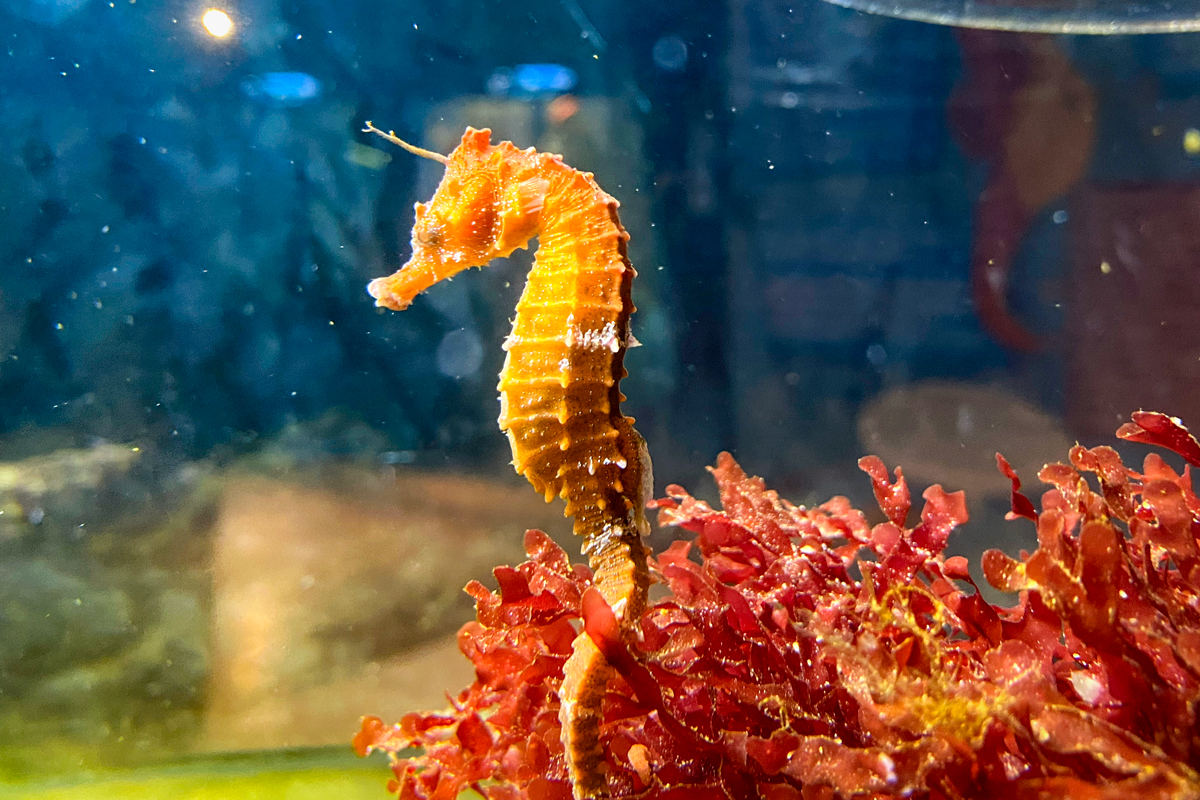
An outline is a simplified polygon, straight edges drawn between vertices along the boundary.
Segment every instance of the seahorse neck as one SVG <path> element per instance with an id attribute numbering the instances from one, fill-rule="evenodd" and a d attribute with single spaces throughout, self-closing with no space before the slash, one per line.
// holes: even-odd
<path id="1" fill-rule="evenodd" d="M 539 230 L 539 249 L 569 242 L 585 245 L 566 249 L 578 261 L 595 263 L 598 258 L 619 258 L 628 264 L 624 251 L 624 234 L 616 214 L 617 202 L 593 181 L 590 174 L 583 174 L 555 160 L 547 165 L 546 175 L 550 183 L 544 203 Z"/>

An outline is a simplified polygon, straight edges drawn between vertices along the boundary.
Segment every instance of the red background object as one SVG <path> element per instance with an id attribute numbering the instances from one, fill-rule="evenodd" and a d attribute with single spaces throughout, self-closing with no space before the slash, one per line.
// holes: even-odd
<path id="1" fill-rule="evenodd" d="M 1153 408 L 1184 419 L 1200 420 L 1200 185 L 1094 184 L 1083 188 L 1072 214 L 1076 234 L 1067 292 L 1068 304 L 1064 335 L 1067 349 L 1066 414 L 1070 430 L 1078 436 L 1105 436 L 1135 408 Z"/>

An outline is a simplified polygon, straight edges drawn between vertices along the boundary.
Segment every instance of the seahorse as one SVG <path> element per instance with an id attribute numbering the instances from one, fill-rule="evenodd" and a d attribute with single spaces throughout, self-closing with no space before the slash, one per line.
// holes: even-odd
<path id="1" fill-rule="evenodd" d="M 539 239 L 539 245 L 504 348 L 508 352 L 499 378 L 500 407 L 499 426 L 510 440 L 514 467 L 549 501 L 562 496 L 593 571 L 594 584 L 613 611 L 623 636 L 629 640 L 646 606 L 649 576 L 642 536 L 649 531 L 644 511 L 652 489 L 652 468 L 645 442 L 620 409 L 624 353 L 634 342 L 630 329 L 632 280 L 636 274 L 626 254 L 629 236 L 618 219 L 618 202 L 599 187 L 591 174 L 568 167 L 559 156 L 515 147 L 510 141 L 491 146 L 491 130 L 467 128 L 459 146 L 447 157 L 409 144 L 367 123 L 365 128 L 422 157 L 441 161 L 447 169 L 430 203 L 416 203 L 411 259 L 396 273 L 370 282 L 368 290 L 379 306 L 402 311 L 423 290 L 470 267 L 482 267 Z M 560 689 L 562 736 L 574 797 L 578 800 L 606 796 L 605 759 L 600 739 L 601 701 L 612 670 L 587 632 L 576 637 Z"/>

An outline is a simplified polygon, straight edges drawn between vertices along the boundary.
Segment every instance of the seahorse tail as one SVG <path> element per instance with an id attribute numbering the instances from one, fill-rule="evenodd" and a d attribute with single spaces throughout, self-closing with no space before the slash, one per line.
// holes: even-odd
<path id="1" fill-rule="evenodd" d="M 604 751 L 600 741 L 600 728 L 602 720 L 602 702 L 612 669 L 590 636 L 582 632 L 572 643 L 572 653 L 564 665 L 564 676 L 560 689 L 560 713 L 561 735 L 569 775 L 575 800 L 592 800 L 606 796 L 608 792 Z"/>
<path id="2" fill-rule="evenodd" d="M 650 580 L 646 549 L 636 524 L 607 526 L 600 534 L 588 538 L 583 546 L 593 572 L 593 583 L 613 611 L 625 635 L 631 631 L 645 610 Z"/>
<path id="3" fill-rule="evenodd" d="M 608 795 L 605 752 L 601 742 L 600 730 L 603 719 L 603 699 L 613 670 L 591 637 L 585 631 L 575 638 L 571 655 L 564 666 L 564 678 L 560 688 L 560 719 L 564 749 L 575 800 L 596 800 Z M 589 537 L 584 546 L 593 572 L 593 583 L 616 616 L 622 637 L 632 645 L 635 627 L 647 605 L 649 578 L 646 553 L 637 524 L 609 526 L 596 535 Z"/>

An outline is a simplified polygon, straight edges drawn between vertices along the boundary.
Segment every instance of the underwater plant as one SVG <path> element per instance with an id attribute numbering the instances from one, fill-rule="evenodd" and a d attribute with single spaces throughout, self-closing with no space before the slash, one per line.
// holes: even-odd
<path id="1" fill-rule="evenodd" d="M 902 471 L 891 481 L 880 459 L 861 459 L 887 521 L 874 525 L 840 496 L 812 509 L 795 506 L 744 473 L 727 453 L 712 470 L 722 497 L 719 511 L 672 485 L 657 505 L 661 522 L 695 533 L 694 542 L 676 542 L 651 562 L 653 575 L 670 590 L 641 616 L 635 643 L 625 641 L 589 573 L 538 530 L 526 533 L 527 562 L 495 569 L 497 592 L 472 582 L 478 617 L 459 632 L 460 649 L 475 664 L 476 678 L 443 712 L 408 714 L 394 726 L 368 716 L 353 743 L 360 755 L 378 749 L 393 756 L 391 790 L 402 799 L 453 798 L 469 788 L 492 800 L 570 798 L 559 719 L 564 666 L 579 622 L 615 669 L 605 691 L 600 728 L 608 790 L 613 798 L 828 798 L 839 797 L 1186 798 L 1200 796 L 1200 747 L 1196 715 L 1200 678 L 1200 502 L 1192 488 L 1189 468 L 1178 474 L 1157 454 L 1147 455 L 1141 474 L 1124 466 L 1113 448 L 1075 446 L 1067 463 L 1046 465 L 1038 476 L 1049 485 L 1038 513 L 1001 455 L 997 465 L 1012 480 L 1012 517 L 1034 521 L 1040 546 L 1015 560 L 995 550 L 985 553 L 982 572 L 994 587 L 1019 594 L 1017 605 L 1005 609 L 983 601 L 963 558 L 943 556 L 949 533 L 968 518 L 963 494 L 932 486 L 915 521 Z M 1200 467 L 1200 445 L 1175 419 L 1142 411 L 1118 435 L 1166 448 Z"/>
<path id="2" fill-rule="evenodd" d="M 555 156 L 490 143 L 490 132 L 469 129 L 450 157 L 413 147 L 368 125 L 368 129 L 448 167 L 431 203 L 417 205 L 410 263 L 368 287 L 379 305 L 401 310 L 431 284 L 514 251 L 540 233 L 541 245 L 518 309 L 501 378 L 501 428 L 509 434 L 514 464 L 547 499 L 563 496 L 591 565 L 579 565 L 539 530 L 526 532 L 527 562 L 494 570 L 498 591 L 470 583 L 478 615 L 459 632 L 459 647 L 475 666 L 476 678 L 443 712 L 408 714 L 394 726 L 367 716 L 353 742 L 357 753 L 388 752 L 395 777 L 388 788 L 402 800 L 453 800 L 469 789 L 492 800 L 561 800 L 603 797 L 714 800 L 875 797 L 1200 798 L 1200 544 L 1200 506 L 1187 467 L 1181 475 L 1152 453 L 1139 474 L 1125 467 L 1113 449 L 1073 447 L 1068 463 L 1045 466 L 1038 477 L 1050 485 L 1037 512 L 1002 455 L 996 463 L 1012 483 L 1012 514 L 1036 523 L 1039 548 L 1017 560 L 990 550 L 981 565 L 989 584 L 1020 596 L 1011 609 L 985 602 L 963 558 L 944 556 L 950 531 L 967 520 L 965 494 L 931 486 L 910 528 L 911 497 L 899 466 L 892 481 L 880 458 L 861 459 L 887 521 L 874 525 L 840 496 L 812 510 L 785 502 L 723 453 L 713 471 L 722 499 L 719 511 L 672 485 L 658 502 L 660 522 L 695 533 L 651 560 L 641 542 L 651 469 L 644 443 L 619 408 L 624 351 L 630 346 L 631 277 L 615 200 Z M 1119 436 L 1168 448 L 1200 467 L 1200 444 L 1172 417 L 1140 411 Z M 667 587 L 664 598 L 648 601 L 651 578 Z"/>

